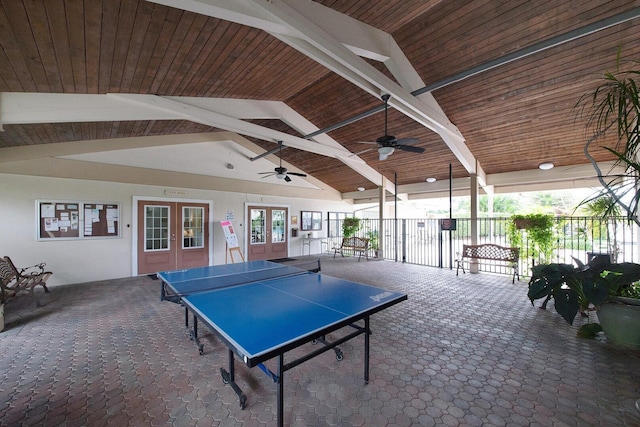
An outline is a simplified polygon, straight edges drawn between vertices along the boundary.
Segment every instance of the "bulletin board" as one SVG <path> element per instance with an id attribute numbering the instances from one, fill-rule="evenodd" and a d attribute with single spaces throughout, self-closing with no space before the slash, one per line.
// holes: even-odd
<path id="1" fill-rule="evenodd" d="M 119 203 L 103 202 L 61 201 L 39 200 L 36 205 L 38 226 L 37 235 L 37 240 L 55 240 L 76 239 L 109 238 L 120 237 L 120 207 Z"/>

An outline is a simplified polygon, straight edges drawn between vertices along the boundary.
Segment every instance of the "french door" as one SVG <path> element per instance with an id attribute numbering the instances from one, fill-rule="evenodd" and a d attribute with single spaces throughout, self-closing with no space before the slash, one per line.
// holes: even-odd
<path id="1" fill-rule="evenodd" d="M 138 201 L 138 274 L 151 274 L 163 271 L 204 266 L 209 265 L 209 205 L 196 203 L 155 201 Z"/>
<path id="2" fill-rule="evenodd" d="M 288 208 L 284 207 L 254 206 L 248 206 L 249 227 L 247 227 L 248 256 L 248 260 L 256 260 L 284 258 L 288 256 L 288 237 L 287 233 L 288 225 Z"/>

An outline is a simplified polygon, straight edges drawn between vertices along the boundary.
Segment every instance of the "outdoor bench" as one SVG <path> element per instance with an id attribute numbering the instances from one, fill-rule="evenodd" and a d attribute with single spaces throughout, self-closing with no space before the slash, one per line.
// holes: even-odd
<path id="1" fill-rule="evenodd" d="M 464 264 L 473 260 L 485 260 L 496 261 L 503 265 L 510 267 L 513 271 L 513 275 L 512 282 L 515 283 L 515 278 L 520 279 L 518 270 L 519 250 L 518 248 L 503 247 L 495 244 L 481 244 L 479 245 L 463 245 L 463 249 L 462 254 L 458 253 L 457 265 L 456 270 L 456 275 L 458 275 L 458 271 L 461 267 L 464 275 L 465 271 Z"/>
<path id="2" fill-rule="evenodd" d="M 358 262 L 363 255 L 368 261 L 369 240 L 368 238 L 364 238 L 352 236 L 353 237 L 344 237 L 340 245 L 333 247 L 334 251 L 334 259 L 338 251 L 344 258 L 344 250 L 352 251 L 354 254 L 359 253 Z"/>
<path id="3" fill-rule="evenodd" d="M 0 286 L 1 290 L 0 297 L 0 304 L 6 303 L 10 298 L 15 296 L 22 292 L 29 292 L 35 301 L 37 306 L 40 305 L 39 300 L 35 297 L 34 288 L 39 285 L 43 287 L 45 292 L 50 292 L 46 286 L 46 282 L 53 273 L 44 269 L 45 263 L 41 263 L 36 265 L 18 269 L 9 257 L 5 256 L 4 258 L 0 258 Z"/>

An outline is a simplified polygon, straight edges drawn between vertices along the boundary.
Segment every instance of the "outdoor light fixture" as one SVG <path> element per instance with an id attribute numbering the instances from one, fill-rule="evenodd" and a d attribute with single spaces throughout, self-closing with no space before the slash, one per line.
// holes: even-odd
<path id="1" fill-rule="evenodd" d="M 393 147 L 383 146 L 378 149 L 379 155 L 379 160 L 384 160 L 395 151 Z"/>
<path id="2" fill-rule="evenodd" d="M 365 189 L 364 187 L 363 187 L 358 187 L 357 190 L 361 192 L 366 190 Z"/>
<path id="3" fill-rule="evenodd" d="M 275 175 L 277 179 L 284 179 L 286 175 L 287 174 L 282 173 L 278 173 Z"/>
<path id="4" fill-rule="evenodd" d="M 431 183 L 436 182 L 436 178 L 434 177 L 428 177 L 427 179 L 426 177 L 426 182 Z"/>
<path id="5" fill-rule="evenodd" d="M 554 166 L 555 165 L 551 162 L 544 162 L 538 165 L 539 169 L 544 170 L 548 170 L 553 168 Z"/>

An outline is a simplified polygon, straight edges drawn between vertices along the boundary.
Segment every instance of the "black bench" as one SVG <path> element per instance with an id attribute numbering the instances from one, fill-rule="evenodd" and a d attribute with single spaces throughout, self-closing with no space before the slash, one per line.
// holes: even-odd
<path id="1" fill-rule="evenodd" d="M 518 269 L 519 248 L 504 247 L 493 244 L 481 244 L 479 245 L 463 245 L 463 249 L 462 254 L 458 253 L 457 265 L 456 270 L 456 275 L 458 275 L 458 271 L 461 267 L 464 275 L 465 271 L 464 264 L 473 260 L 487 260 L 500 262 L 505 266 L 512 268 L 513 272 L 512 282 L 515 283 L 516 276 L 520 281 Z"/>
<path id="2" fill-rule="evenodd" d="M 36 265 L 18 269 L 9 257 L 5 256 L 4 258 L 0 258 L 0 286 L 1 290 L 0 299 L 0 303 L 5 303 L 11 298 L 22 292 L 29 292 L 39 307 L 39 302 L 34 293 L 34 288 L 39 285 L 43 287 L 45 292 L 50 292 L 46 286 L 46 282 L 53 273 L 44 269 L 45 263 L 41 263 Z"/>

